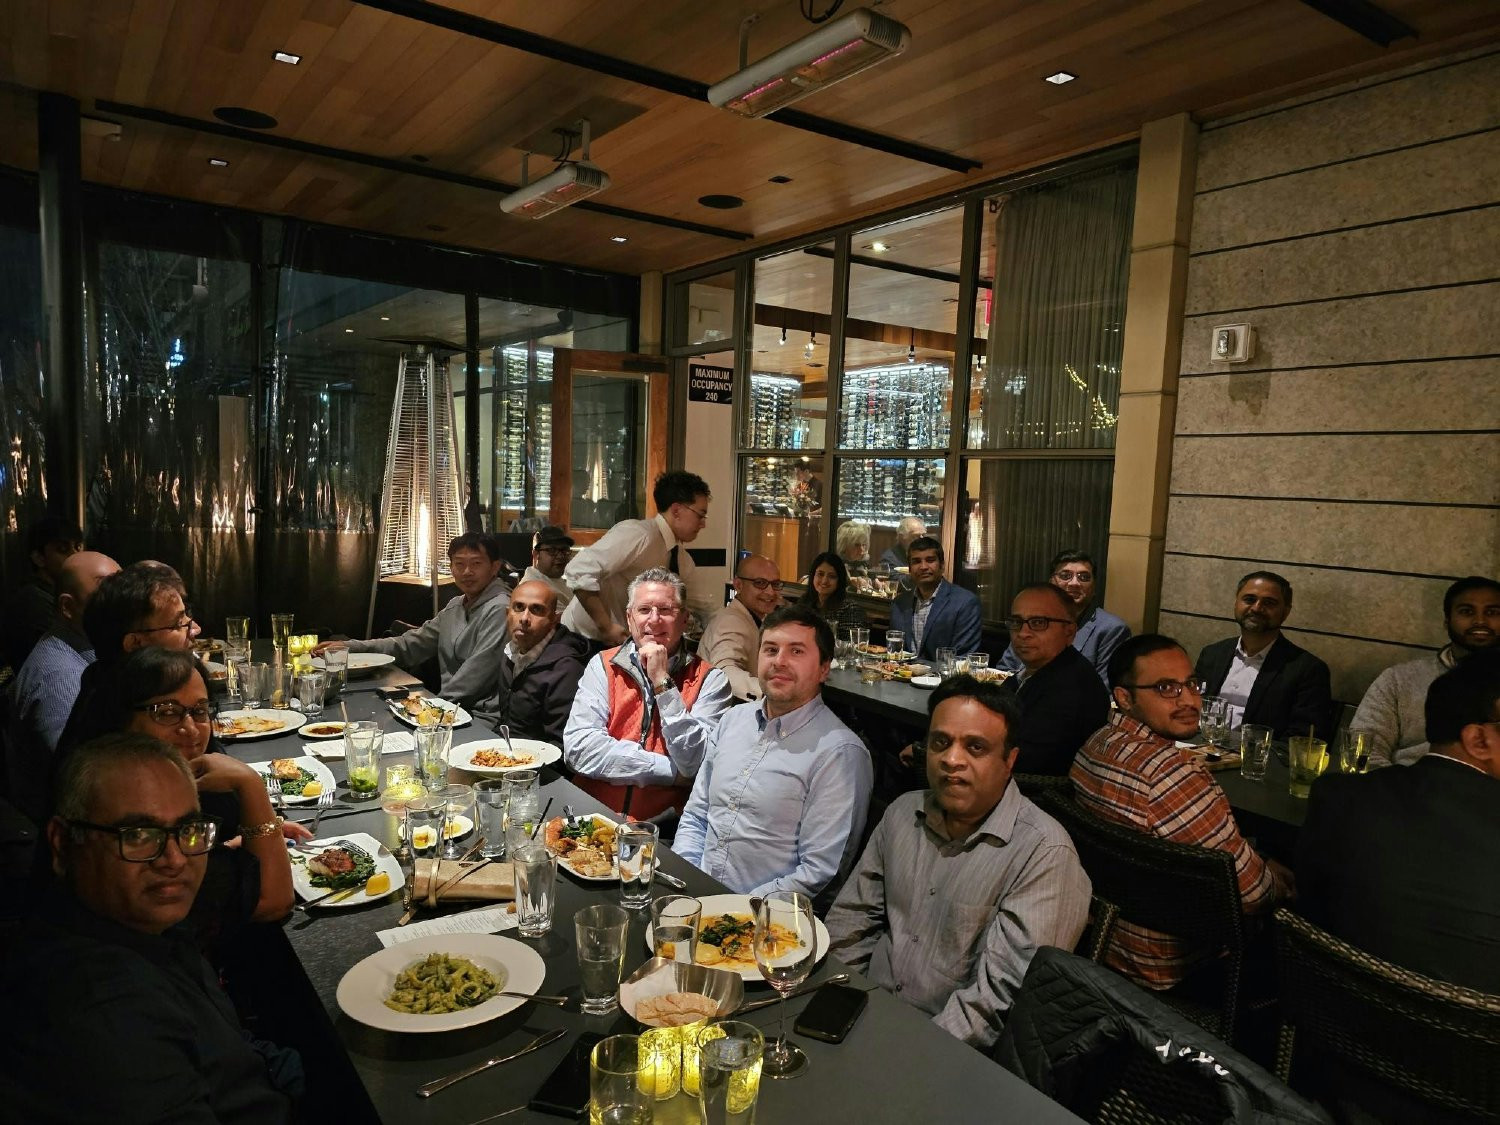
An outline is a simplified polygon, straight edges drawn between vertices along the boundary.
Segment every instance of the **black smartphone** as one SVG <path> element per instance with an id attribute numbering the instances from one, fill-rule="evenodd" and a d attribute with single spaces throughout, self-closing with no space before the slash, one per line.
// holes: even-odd
<path id="1" fill-rule="evenodd" d="M 794 1028 L 799 1034 L 830 1043 L 841 1043 L 853 1026 L 868 1000 L 867 993 L 863 990 L 845 985 L 825 985 L 815 993 L 795 1022 Z"/>
<path id="2" fill-rule="evenodd" d="M 590 1058 L 593 1047 L 605 1037 L 594 1033 L 583 1033 L 577 1039 L 568 1053 L 548 1076 L 528 1103 L 528 1108 L 541 1112 L 575 1119 L 587 1108 L 590 1098 Z"/>

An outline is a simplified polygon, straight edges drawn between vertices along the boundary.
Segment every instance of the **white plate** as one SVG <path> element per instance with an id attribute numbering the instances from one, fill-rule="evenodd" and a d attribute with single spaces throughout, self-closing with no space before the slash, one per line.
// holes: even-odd
<path id="1" fill-rule="evenodd" d="M 476 773 L 492 775 L 503 775 L 514 770 L 539 768 L 560 761 L 563 752 L 557 747 L 542 741 L 519 738 L 511 738 L 511 747 L 518 754 L 532 754 L 535 760 L 525 764 L 513 766 L 487 766 L 474 764 L 472 759 L 476 752 L 484 750 L 496 750 L 504 753 L 507 749 L 505 740 L 491 738 L 451 747 L 449 759 L 450 766 Z"/>
<path id="2" fill-rule="evenodd" d="M 526 1003 L 525 998 L 496 996 L 470 1009 L 434 1015 L 411 1014 L 394 1011 L 383 1004 L 400 972 L 436 952 L 464 958 L 489 972 L 505 971 L 502 989 L 532 995 L 539 990 L 545 978 L 545 964 L 538 953 L 518 940 L 486 934 L 434 935 L 400 943 L 370 955 L 353 966 L 340 980 L 335 997 L 342 1011 L 352 1019 L 380 1030 L 411 1033 L 441 1032 L 478 1025 L 508 1013 Z"/>
<path id="3" fill-rule="evenodd" d="M 910 682 L 913 686 L 928 689 L 936 688 L 942 682 L 940 677 L 933 675 L 913 676 Z"/>
<path id="4" fill-rule="evenodd" d="M 702 910 L 701 919 L 706 920 L 724 914 L 737 914 L 753 916 L 748 895 L 725 894 L 699 897 Z M 822 920 L 814 916 L 816 963 L 827 955 L 830 943 L 829 934 Z M 758 966 L 743 968 L 732 965 L 704 966 L 730 972 L 737 972 L 746 983 L 765 982 Z M 652 950 L 652 925 L 648 922 L 645 929 L 645 941 L 648 950 Z"/>
<path id="5" fill-rule="evenodd" d="M 387 848 L 382 857 L 380 841 L 365 833 L 349 833 L 338 836 L 309 841 L 304 846 L 321 850 L 344 843 L 352 844 L 368 853 L 373 860 L 375 873 L 386 873 L 391 879 L 391 889 L 384 895 L 369 896 L 360 886 L 346 899 L 327 898 L 320 906 L 333 909 L 354 907 L 382 900 L 403 887 L 405 882 L 399 863 Z M 311 854 L 298 850 L 289 850 L 294 888 L 304 901 L 327 894 L 329 889 L 314 885 L 305 863 Z"/>
<path id="6" fill-rule="evenodd" d="M 215 718 L 214 731 L 222 740 L 239 742 L 279 736 L 297 730 L 306 722 L 306 718 L 301 712 L 290 709 L 256 708 L 221 711 Z M 227 735 L 219 732 L 219 723 L 238 718 L 258 718 L 276 722 L 280 724 L 276 729 L 260 732 L 235 735 Z"/>
<path id="7" fill-rule="evenodd" d="M 206 673 L 211 685 L 222 685 L 227 683 L 227 664 L 210 660 L 203 660 L 199 663 Z"/>
<path id="8" fill-rule="evenodd" d="M 304 756 L 292 758 L 297 765 L 313 774 L 322 785 L 324 793 L 335 793 L 337 786 L 336 779 L 327 766 L 313 758 Z M 288 805 L 310 805 L 315 803 L 318 797 L 311 797 L 286 795 L 281 799 Z M 269 777 L 271 773 L 270 761 L 251 763 L 251 768 L 264 777 Z"/>
<path id="9" fill-rule="evenodd" d="M 456 710 L 455 720 L 452 726 L 457 727 L 467 725 L 472 721 L 472 716 L 462 707 L 437 697 L 431 696 L 422 697 L 446 710 Z M 418 726 L 414 718 L 399 702 L 391 701 L 387 704 L 392 713 L 403 723 L 414 728 Z"/>
<path id="10" fill-rule="evenodd" d="M 302 738 L 313 740 L 342 739 L 346 724 L 341 721 L 332 721 L 323 719 L 321 715 L 313 719 L 307 720 L 298 732 Z M 325 728 L 337 728 L 331 730 Z"/>
<path id="11" fill-rule="evenodd" d="M 346 675 L 353 678 L 357 678 L 369 675 L 379 668 L 389 666 L 395 662 L 395 658 L 392 654 L 376 653 L 349 653 Z M 327 667 L 322 656 L 311 658 L 315 667 Z"/>
<path id="12" fill-rule="evenodd" d="M 559 866 L 578 879 L 589 882 L 617 882 L 619 878 L 617 857 L 612 863 L 610 874 L 601 876 L 585 874 L 577 870 L 568 862 L 567 857 L 559 857 L 558 862 Z M 594 820 L 619 827 L 619 822 L 615 822 L 604 816 L 597 814 L 580 814 L 579 820 L 582 815 L 592 815 Z M 550 824 L 554 820 L 560 820 L 560 817 L 552 817 L 545 823 Z M 546 830 L 544 826 L 542 834 L 544 840 Z"/>

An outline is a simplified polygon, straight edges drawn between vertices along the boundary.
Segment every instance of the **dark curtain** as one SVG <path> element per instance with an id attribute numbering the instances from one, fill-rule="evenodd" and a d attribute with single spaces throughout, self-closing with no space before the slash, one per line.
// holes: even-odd
<path id="1" fill-rule="evenodd" d="M 32 570 L 25 548 L 26 532 L 31 523 L 45 514 L 45 431 L 42 288 L 39 237 L 34 229 L 0 225 L 0 440 L 5 444 L 0 454 L 0 560 L 0 586 L 7 589 L 25 579 Z M 35 215 L 34 195 L 30 204 Z"/>

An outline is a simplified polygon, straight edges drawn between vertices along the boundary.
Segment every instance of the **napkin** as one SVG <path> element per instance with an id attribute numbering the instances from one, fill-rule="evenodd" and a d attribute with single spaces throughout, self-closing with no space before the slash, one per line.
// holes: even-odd
<path id="1" fill-rule="evenodd" d="M 441 892 L 439 902 L 490 900 L 512 900 L 515 894 L 512 865 L 507 862 L 494 862 L 486 865 Z M 415 901 L 425 901 L 430 885 L 430 878 L 434 864 L 431 859 L 417 859 L 415 876 L 413 883 Z M 477 860 L 462 863 L 448 859 L 438 866 L 437 878 L 439 886 L 466 870 L 478 867 L 481 861 Z"/>

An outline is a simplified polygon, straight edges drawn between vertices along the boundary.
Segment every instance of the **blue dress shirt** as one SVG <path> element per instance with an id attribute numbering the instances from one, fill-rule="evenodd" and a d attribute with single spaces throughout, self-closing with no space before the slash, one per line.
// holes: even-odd
<path id="1" fill-rule="evenodd" d="M 1123 641 L 1131 637 L 1131 630 L 1123 620 L 1095 605 L 1078 623 L 1073 645 L 1095 668 L 1100 678 L 1108 688 L 1108 664 L 1113 653 Z M 1023 666 L 1012 647 L 1008 647 L 997 666 L 1010 671 L 1020 671 Z"/>
<path id="2" fill-rule="evenodd" d="M 873 783 L 873 766 L 865 745 L 830 711 L 819 696 L 803 706 L 778 718 L 766 718 L 765 701 L 733 707 L 722 717 L 716 737 L 699 772 L 673 842 L 673 851 L 739 893 L 763 895 L 776 890 L 800 891 L 812 897 L 820 908 L 832 900 L 837 878 L 850 868 L 861 839 Z"/>

